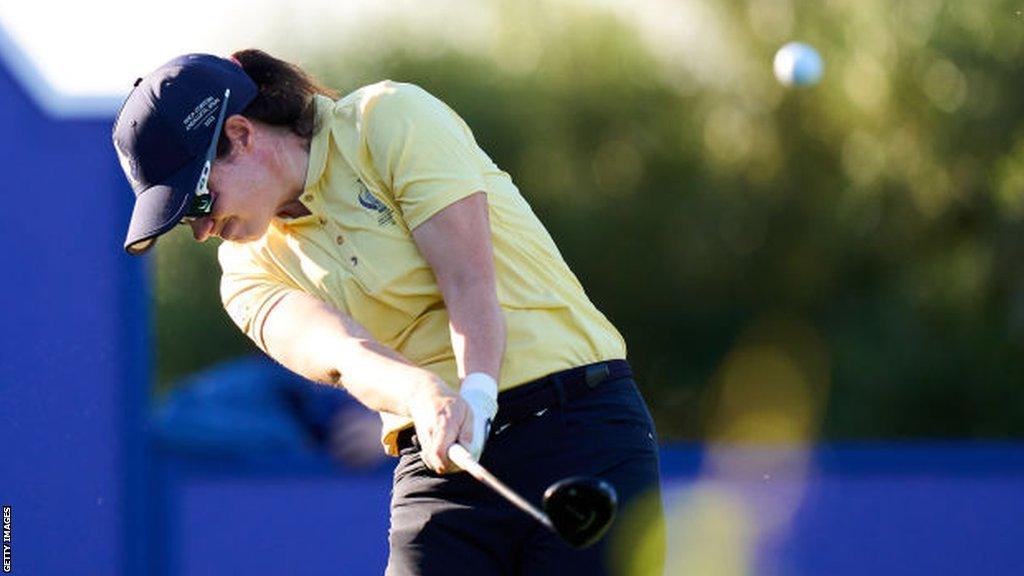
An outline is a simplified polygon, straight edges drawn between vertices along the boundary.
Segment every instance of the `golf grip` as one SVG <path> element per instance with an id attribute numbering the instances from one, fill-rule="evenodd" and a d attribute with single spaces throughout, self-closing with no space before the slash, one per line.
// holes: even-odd
<path id="1" fill-rule="evenodd" d="M 474 460 L 469 452 L 462 446 L 458 444 L 452 444 L 448 451 L 448 456 L 451 461 L 478 480 L 487 485 L 525 512 L 529 514 L 550 530 L 556 531 L 548 516 L 531 504 L 494 476 L 480 464 Z"/>

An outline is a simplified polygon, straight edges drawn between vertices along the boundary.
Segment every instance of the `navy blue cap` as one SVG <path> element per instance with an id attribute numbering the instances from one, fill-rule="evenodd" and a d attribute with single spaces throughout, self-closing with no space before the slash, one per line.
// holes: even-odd
<path id="1" fill-rule="evenodd" d="M 124 246 L 129 254 L 138 255 L 149 249 L 160 235 L 172 229 L 188 211 L 205 164 L 205 156 L 215 132 L 219 130 L 218 118 L 227 89 L 229 93 L 225 118 L 243 111 L 258 94 L 257 86 L 238 64 L 230 60 L 206 54 L 190 54 L 175 58 L 138 81 L 122 106 L 113 129 L 113 142 L 123 169 L 136 197 L 135 203 Z"/>

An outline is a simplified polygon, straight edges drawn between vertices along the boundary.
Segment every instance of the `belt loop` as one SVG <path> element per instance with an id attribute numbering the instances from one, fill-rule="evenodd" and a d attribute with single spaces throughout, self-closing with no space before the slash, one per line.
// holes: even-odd
<path id="1" fill-rule="evenodd" d="M 602 361 L 602 363 L 591 365 L 586 367 L 584 375 L 585 382 L 588 388 L 593 388 L 605 381 L 609 377 L 611 372 L 608 363 Z"/>
<path id="2" fill-rule="evenodd" d="M 561 374 L 559 373 L 551 376 L 552 383 L 555 389 L 558 401 L 559 407 L 564 407 L 566 404 L 566 397 L 565 390 L 563 384 L 561 380 Z"/>

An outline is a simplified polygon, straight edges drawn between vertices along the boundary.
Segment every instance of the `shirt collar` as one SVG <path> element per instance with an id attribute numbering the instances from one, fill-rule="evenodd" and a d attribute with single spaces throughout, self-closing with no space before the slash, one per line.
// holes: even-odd
<path id="1" fill-rule="evenodd" d="M 331 131 L 330 127 L 331 113 L 335 103 L 327 96 L 316 94 L 314 98 L 315 113 L 316 117 L 315 122 L 316 130 L 311 139 L 307 172 L 304 190 L 305 194 L 315 193 L 316 185 L 322 176 L 326 167 L 328 151 L 328 145 Z"/>
<path id="2" fill-rule="evenodd" d="M 312 214 L 295 218 L 274 218 L 280 223 L 289 227 L 315 223 L 323 220 L 320 215 L 321 210 L 318 205 L 319 183 L 326 168 L 331 129 L 330 127 L 331 115 L 335 102 L 328 97 L 316 93 L 313 100 L 315 117 L 315 131 L 311 137 L 306 178 L 303 191 L 299 199 Z"/>

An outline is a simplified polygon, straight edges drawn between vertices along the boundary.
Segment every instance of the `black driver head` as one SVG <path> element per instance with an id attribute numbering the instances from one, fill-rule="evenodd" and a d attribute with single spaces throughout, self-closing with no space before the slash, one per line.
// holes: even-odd
<path id="1" fill-rule="evenodd" d="M 614 518 L 617 507 L 617 495 L 614 489 L 608 482 L 593 477 L 572 477 L 560 481 L 552 485 L 545 491 L 543 504 L 544 509 L 559 535 L 570 545 L 576 548 L 585 548 L 596 542 L 609 528 Z"/>

